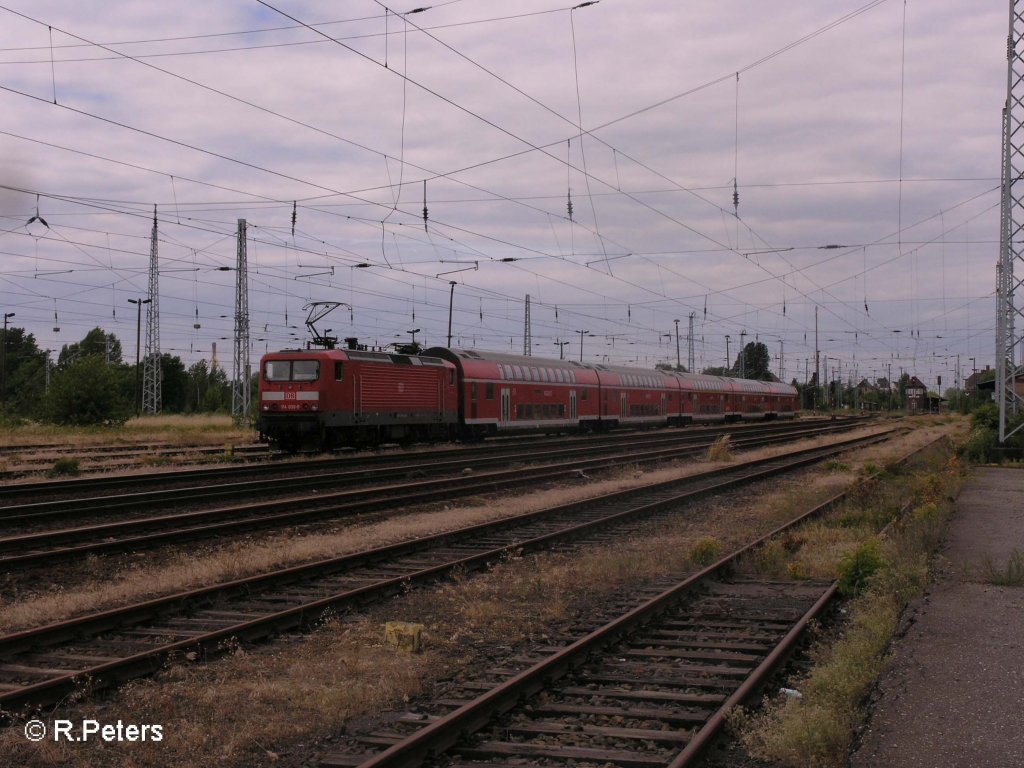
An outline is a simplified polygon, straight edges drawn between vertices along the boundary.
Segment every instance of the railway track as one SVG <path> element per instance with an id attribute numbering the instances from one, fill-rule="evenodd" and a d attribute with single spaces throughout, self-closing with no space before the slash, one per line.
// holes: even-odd
<path id="1" fill-rule="evenodd" d="M 397 453 L 389 451 L 366 456 L 305 460 L 274 465 L 271 478 L 267 466 L 236 466 L 164 471 L 151 473 L 36 482 L 0 486 L 0 525 L 25 511 L 66 509 L 87 512 L 136 505 L 152 509 L 155 504 L 242 493 L 249 490 L 263 494 L 276 487 L 286 491 L 328 484 L 335 479 L 343 485 L 362 480 L 392 480 L 446 468 L 477 468 L 529 460 L 537 456 L 580 455 L 590 451 L 640 448 L 663 445 L 703 444 L 725 435 L 736 437 L 804 432 L 820 428 L 844 428 L 866 423 L 862 418 L 835 421 L 779 422 L 696 430 L 675 430 L 594 437 L 513 440 L 440 450 L 423 450 Z"/>
<path id="2" fill-rule="evenodd" d="M 327 612 L 345 611 L 449 574 L 482 568 L 511 553 L 605 541 L 661 515 L 678 514 L 679 507 L 696 499 L 819 462 L 823 458 L 886 439 L 886 433 L 708 471 L 688 478 L 627 491 L 336 558 L 168 596 L 0 637 L 0 709 L 8 713 L 57 703 L 72 693 L 102 689 L 155 671 L 174 658 L 200 659 L 217 655 L 234 643 L 253 641 L 314 623 Z"/>
<path id="3" fill-rule="evenodd" d="M 12 455 L 35 455 L 43 453 L 51 455 L 83 454 L 120 455 L 130 455 L 142 452 L 152 452 L 163 451 L 180 452 L 200 449 L 223 450 L 223 446 L 211 445 L 207 443 L 184 444 L 169 442 L 139 442 L 135 443 L 117 443 L 90 445 L 70 445 L 61 443 L 11 444 L 0 446 L 0 458 Z M 267 452 L 267 447 L 263 444 L 252 444 L 248 445 L 235 446 L 235 450 Z"/>
<path id="4" fill-rule="evenodd" d="M 561 648 L 544 649 L 514 666 L 493 668 L 485 679 L 466 685 L 438 702 L 435 711 L 408 713 L 392 725 L 354 738 L 354 751 L 329 754 L 320 762 L 321 768 L 420 766 L 431 756 L 433 765 L 519 764 L 541 760 L 649 768 L 689 764 L 701 727 L 718 714 L 753 675 L 761 679 L 833 595 L 835 585 L 818 581 L 729 580 L 708 574 L 695 583 L 675 585 Z M 433 757 L 445 750 L 444 760 Z"/>
<path id="5" fill-rule="evenodd" d="M 866 424 L 867 418 L 851 417 L 830 422 L 825 419 L 706 427 L 584 436 L 503 438 L 467 446 L 405 450 L 384 450 L 374 455 L 326 455 L 311 459 L 284 461 L 274 465 L 275 475 L 309 477 L 338 470 L 345 471 L 393 468 L 398 473 L 411 464 L 477 459 L 484 457 L 498 457 L 519 451 L 532 455 L 537 448 L 558 450 L 633 442 L 646 442 L 701 436 L 742 435 L 787 429 L 798 430 L 823 424 Z M 27 482 L 0 485 L 0 508 L 18 503 L 20 499 L 30 499 L 34 502 L 53 497 L 83 499 L 91 495 L 122 494 L 133 488 L 151 489 L 236 482 L 265 477 L 268 471 L 266 465 L 252 466 L 241 465 L 177 470 L 163 470 L 155 472 Z"/>
<path id="6" fill-rule="evenodd" d="M 836 582 L 732 578 L 737 562 L 775 536 L 837 505 L 847 494 L 843 492 L 696 573 L 653 594 L 641 589 L 632 601 L 622 596 L 607 608 L 612 615 L 580 626 L 559 645 L 540 647 L 487 670 L 480 679 L 461 683 L 436 701 L 406 711 L 382 726 L 348 736 L 347 747 L 324 756 L 320 768 L 410 768 L 414 766 L 572 765 L 580 763 L 629 768 L 682 768 L 695 764 L 720 731 L 730 710 L 753 696 L 792 651 L 811 621 L 823 613 L 837 590 Z"/>
<path id="7" fill-rule="evenodd" d="M 590 445 L 569 449 L 496 455 L 472 461 L 461 460 L 407 466 L 404 471 L 432 478 L 354 490 L 351 486 L 395 474 L 393 469 L 364 469 L 286 480 L 278 478 L 232 484 L 218 488 L 200 487 L 138 493 L 89 501 L 75 499 L 45 504 L 28 504 L 0 509 L 0 530 L 10 531 L 100 512 L 108 516 L 115 509 L 153 508 L 166 500 L 178 505 L 191 501 L 302 490 L 304 495 L 184 512 L 158 514 L 87 525 L 0 535 L 0 565 L 11 571 L 55 562 L 229 535 L 236 535 L 389 509 L 405 509 L 417 505 L 532 485 L 629 464 L 647 464 L 703 453 L 711 442 L 707 436 L 684 435 L 630 444 L 617 443 L 609 449 Z M 750 448 L 849 429 L 856 424 L 825 424 L 810 430 L 793 430 L 791 426 L 765 431 L 734 441 L 735 448 Z M 495 463 L 529 462 L 528 466 L 475 473 Z M 475 471 L 471 475 L 452 475 L 468 467 Z M 316 493 L 308 492 L 315 482 Z M 570 458 L 576 452 L 584 458 Z"/>
<path id="8" fill-rule="evenodd" d="M 57 460 L 72 458 L 79 462 L 77 470 L 83 472 L 107 472 L 118 469 L 152 466 L 163 463 L 180 465 L 207 462 L 214 458 L 229 455 L 233 458 L 243 458 L 247 461 L 260 461 L 274 458 L 265 445 L 254 444 L 248 445 L 228 446 L 155 444 L 134 446 L 120 445 L 105 445 L 52 448 L 32 446 L 7 446 L 0 450 L 0 457 L 8 467 L 0 471 L 0 480 L 9 480 L 37 475 L 52 469 Z"/>

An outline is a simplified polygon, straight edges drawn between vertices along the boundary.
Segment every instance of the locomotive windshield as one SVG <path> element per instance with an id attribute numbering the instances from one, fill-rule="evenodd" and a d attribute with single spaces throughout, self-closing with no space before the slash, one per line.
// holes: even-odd
<path id="1" fill-rule="evenodd" d="M 264 363 L 264 379 L 271 382 L 280 381 L 315 381 L 319 379 L 320 371 L 320 363 L 316 360 L 271 360 Z"/>

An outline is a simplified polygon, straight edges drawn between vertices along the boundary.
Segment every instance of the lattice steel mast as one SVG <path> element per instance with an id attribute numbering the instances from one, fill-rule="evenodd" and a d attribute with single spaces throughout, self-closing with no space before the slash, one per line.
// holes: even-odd
<path id="1" fill-rule="evenodd" d="M 1009 29 L 1007 44 L 1008 73 L 1007 78 L 1007 98 L 1003 113 L 1003 148 L 1000 261 L 997 270 L 996 396 L 999 408 L 999 442 L 1003 442 L 1021 427 L 1008 431 L 1008 426 L 1024 404 L 1016 389 L 1019 364 L 1022 358 L 1022 341 L 1021 330 L 1024 326 L 1024 293 L 1018 291 L 1024 281 L 1024 177 L 1024 56 L 1024 0 L 1010 0 Z"/>
<path id="2" fill-rule="evenodd" d="M 687 369 L 689 373 L 695 373 L 695 360 L 694 337 L 694 326 L 695 312 L 689 312 L 689 322 L 687 339 L 688 359 Z"/>
<path id="3" fill-rule="evenodd" d="M 531 314 L 531 299 L 528 293 L 525 298 L 524 331 L 524 345 L 523 354 L 526 356 L 532 356 L 532 337 Z"/>
<path id="4" fill-rule="evenodd" d="M 143 411 L 150 415 L 158 415 L 162 407 L 162 380 L 159 317 L 159 276 L 158 253 L 158 228 L 156 206 L 154 207 L 149 267 L 148 298 L 145 355 L 143 367 Z"/>
<path id="5" fill-rule="evenodd" d="M 247 273 L 247 227 L 245 219 L 239 219 L 237 239 L 236 288 L 234 337 L 234 356 L 232 376 L 232 416 L 237 421 L 247 422 L 250 418 L 251 390 L 251 371 L 249 353 L 250 340 L 249 335 L 248 288 Z"/>

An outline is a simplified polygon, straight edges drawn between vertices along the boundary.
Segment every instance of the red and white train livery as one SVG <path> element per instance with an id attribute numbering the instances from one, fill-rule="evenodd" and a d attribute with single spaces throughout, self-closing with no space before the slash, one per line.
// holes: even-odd
<path id="1" fill-rule="evenodd" d="M 414 440 L 441 440 L 520 432 L 551 432 L 604 429 L 619 426 L 659 426 L 752 419 L 793 418 L 797 408 L 796 389 L 780 383 L 645 370 L 435 346 L 418 356 L 350 348 L 285 351 L 264 355 L 261 363 L 259 428 L 263 436 L 287 450 Z"/>

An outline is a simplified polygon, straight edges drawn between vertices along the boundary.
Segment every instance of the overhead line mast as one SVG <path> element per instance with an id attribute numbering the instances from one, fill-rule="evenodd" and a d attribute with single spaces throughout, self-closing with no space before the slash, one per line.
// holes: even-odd
<path id="1" fill-rule="evenodd" d="M 143 411 L 150 415 L 160 414 L 162 407 L 162 379 L 159 316 L 159 272 L 158 249 L 158 228 L 156 206 L 154 208 L 149 267 L 148 299 L 145 356 L 143 370 Z"/>
<path id="2" fill-rule="evenodd" d="M 234 340 L 234 353 L 232 377 L 232 415 L 236 422 L 249 423 L 251 416 L 251 371 L 249 349 L 250 344 L 249 323 L 247 265 L 247 224 L 245 219 L 238 219 L 237 245 L 235 315 Z"/>
<path id="3" fill-rule="evenodd" d="M 1014 418 L 1024 407 L 1024 398 L 1017 392 L 1019 368 L 1024 344 L 1024 295 L 1018 296 L 1018 290 L 1024 282 L 1024 194 L 1024 55 L 1022 43 L 1024 36 L 1024 0 L 1010 0 L 1009 29 L 1007 44 L 1007 97 L 1003 112 L 1003 149 L 1000 255 L 997 276 L 996 396 L 999 409 L 999 442 L 1003 443 L 1022 426 L 1007 430 Z"/>

